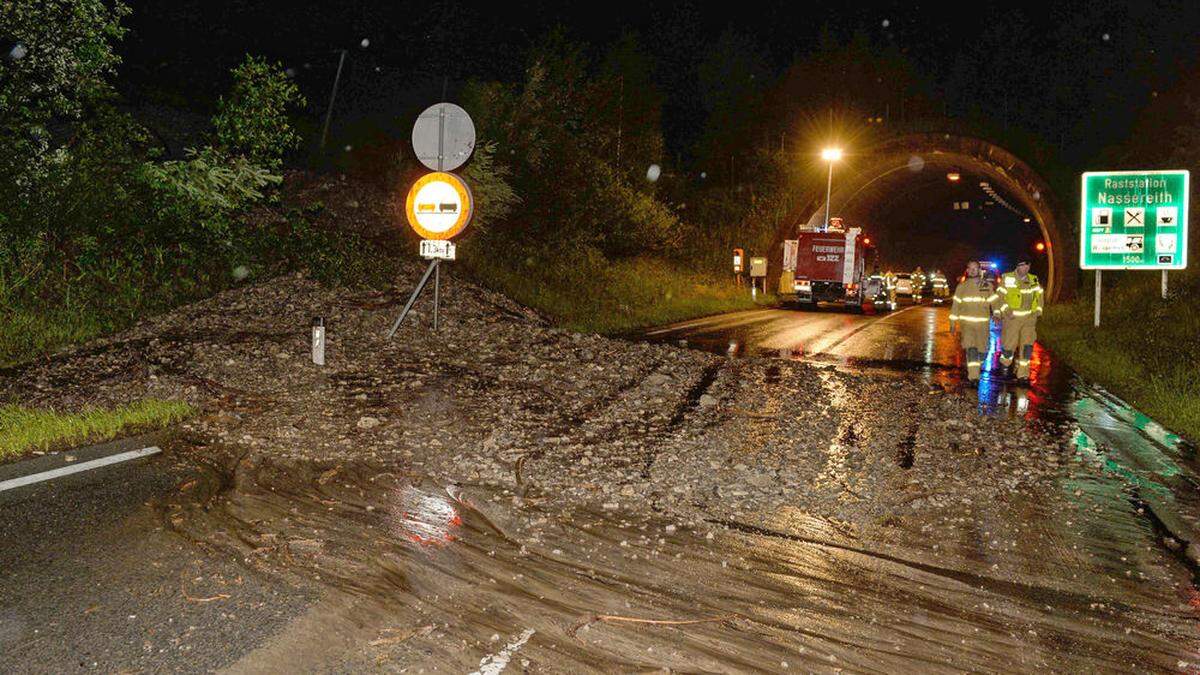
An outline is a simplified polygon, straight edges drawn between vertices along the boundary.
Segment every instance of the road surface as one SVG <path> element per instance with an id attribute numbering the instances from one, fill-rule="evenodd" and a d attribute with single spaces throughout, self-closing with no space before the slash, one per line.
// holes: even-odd
<path id="1" fill-rule="evenodd" d="M 702 348 L 735 358 L 707 360 L 694 378 L 663 374 L 681 355 L 633 344 L 622 359 L 646 358 L 633 379 L 615 379 L 606 396 L 573 409 L 570 397 L 549 397 L 535 409 L 513 410 L 529 379 L 558 382 L 536 370 L 563 357 L 517 355 L 537 368 L 501 396 L 499 379 L 485 380 L 472 418 L 500 398 L 492 434 L 471 446 L 504 448 L 509 431 L 542 424 L 535 439 L 510 441 L 515 461 L 498 461 L 504 480 L 488 480 L 479 455 L 434 447 L 461 469 L 453 483 L 423 477 L 416 462 L 402 469 L 363 461 L 311 462 L 232 453 L 183 438 L 164 443 L 164 456 L 9 495 L 0 508 L 0 672 L 230 670 L 234 672 L 593 672 L 673 670 L 717 672 L 958 671 L 1195 672 L 1200 659 L 1200 595 L 1194 587 L 1195 463 L 1191 446 L 1103 393 L 1079 382 L 1039 347 L 1029 387 L 1015 386 L 990 373 L 978 391 L 964 389 L 944 307 L 913 306 L 883 316 L 757 309 L 650 330 L 638 339 Z M 412 408 L 437 417 L 454 408 L 448 387 L 478 372 L 457 365 L 425 375 Z M 573 397 L 601 387 L 606 363 L 594 356 L 563 371 L 579 374 Z M 387 392 L 360 399 L 391 415 Z M 486 361 L 487 377 L 517 361 Z M 569 491 L 605 495 L 590 501 L 566 499 Z"/>

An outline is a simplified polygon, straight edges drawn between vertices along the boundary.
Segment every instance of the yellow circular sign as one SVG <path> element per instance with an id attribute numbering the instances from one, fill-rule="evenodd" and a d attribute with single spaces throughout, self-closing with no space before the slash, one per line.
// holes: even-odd
<path id="1" fill-rule="evenodd" d="M 414 183 L 406 198 L 406 213 L 409 224 L 423 239 L 436 240 L 449 240 L 465 228 L 473 214 L 473 199 L 469 188 L 463 180 L 454 174 L 443 172 L 435 172 L 423 176 Z"/>

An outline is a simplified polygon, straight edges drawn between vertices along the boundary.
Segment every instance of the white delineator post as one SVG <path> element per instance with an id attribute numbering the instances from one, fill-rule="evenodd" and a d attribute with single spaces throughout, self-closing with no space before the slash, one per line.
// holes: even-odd
<path id="1" fill-rule="evenodd" d="M 322 317 L 315 317 L 312 323 L 312 360 L 315 365 L 321 366 L 325 365 L 325 330 Z"/>

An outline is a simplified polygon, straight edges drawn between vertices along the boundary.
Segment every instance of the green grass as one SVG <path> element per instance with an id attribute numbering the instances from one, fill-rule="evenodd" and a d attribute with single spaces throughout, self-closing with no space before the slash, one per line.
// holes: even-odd
<path id="1" fill-rule="evenodd" d="M 1049 307 L 1038 326 L 1039 337 L 1061 358 L 1087 379 L 1103 386 L 1170 429 L 1194 441 L 1200 440 L 1200 313 L 1194 310 L 1194 298 L 1200 297 L 1200 274 L 1171 274 L 1172 295 L 1166 302 L 1160 298 L 1158 274 L 1127 272 L 1116 273 L 1118 286 L 1104 290 L 1101 328 L 1094 328 L 1090 278 L 1083 283 L 1078 300 Z"/>
<path id="2" fill-rule="evenodd" d="M 182 402 L 147 399 L 112 409 L 87 409 L 73 413 L 62 413 L 52 410 L 42 410 L 14 405 L 0 406 L 0 461 L 10 460 L 34 450 L 46 450 L 111 440 L 123 433 L 161 428 L 186 418 L 194 412 L 190 405 Z"/>
<path id="3" fill-rule="evenodd" d="M 467 262 L 481 282 L 532 308 L 540 310 L 566 329 L 611 335 L 706 315 L 765 306 L 773 303 L 773 297 L 760 295 L 757 303 L 751 296 L 748 288 L 737 289 L 732 278 L 718 278 L 693 271 L 679 264 L 648 257 L 642 257 L 609 262 L 594 257 L 548 263 L 532 259 L 510 266 L 498 261 L 501 257 L 473 258 Z"/>

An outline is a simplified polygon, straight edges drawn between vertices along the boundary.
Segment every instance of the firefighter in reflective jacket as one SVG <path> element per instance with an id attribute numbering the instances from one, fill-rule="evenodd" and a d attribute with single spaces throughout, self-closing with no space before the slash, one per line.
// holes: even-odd
<path id="1" fill-rule="evenodd" d="M 1036 276 L 1029 273 L 1030 265 L 1028 261 L 1020 261 L 1014 271 L 1004 274 L 1001 279 L 1002 286 L 999 290 L 1003 297 L 1002 362 L 1006 368 L 1015 364 L 1014 373 L 1017 379 L 1028 380 L 1030 372 L 1030 365 L 1036 334 L 1036 320 L 1042 313 L 1043 290 Z"/>
<path id="2" fill-rule="evenodd" d="M 994 312 L 998 313 L 1001 306 L 1001 298 L 990 281 L 981 274 L 978 262 L 972 260 L 967 266 L 965 277 L 957 286 L 954 293 L 950 317 L 950 326 L 951 332 L 959 331 L 961 347 L 964 349 L 969 383 L 975 384 L 979 382 L 982 363 L 988 351 L 990 336 L 990 320 Z"/>

